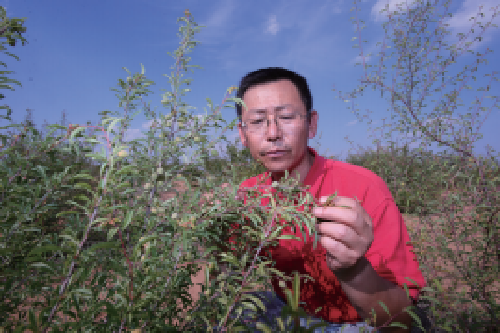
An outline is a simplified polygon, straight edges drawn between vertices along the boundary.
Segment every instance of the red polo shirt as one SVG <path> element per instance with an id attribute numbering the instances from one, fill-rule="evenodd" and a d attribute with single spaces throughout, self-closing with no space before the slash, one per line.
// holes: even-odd
<path id="1" fill-rule="evenodd" d="M 411 296 L 416 299 L 421 288 L 425 287 L 425 282 L 412 247 L 406 244 L 410 239 L 403 219 L 386 184 L 379 176 L 364 168 L 339 161 L 331 160 L 318 155 L 314 149 L 308 147 L 309 151 L 314 154 L 315 160 L 304 181 L 303 186 L 310 186 L 309 191 L 315 199 L 336 193 L 340 196 L 360 199 L 366 212 L 372 217 L 374 239 L 365 256 L 380 276 L 402 287 L 406 282 Z M 314 238 L 306 231 L 307 243 L 302 242 L 303 237 L 298 226 L 294 234 L 292 227 L 283 228 L 283 235 L 292 234 L 302 240 L 279 240 L 279 246 L 265 248 L 263 254 L 271 254 L 278 270 L 291 275 L 293 271 L 310 275 L 315 281 L 300 282 L 300 302 L 307 303 L 303 307 L 307 313 L 334 323 L 351 323 L 363 321 L 343 291 L 339 282 L 326 263 L 326 251 L 318 241 L 314 250 L 313 247 Z M 268 177 L 262 184 L 271 185 L 270 174 L 266 173 L 244 180 L 239 188 L 253 187 L 260 181 Z M 279 279 L 272 278 L 272 282 L 275 292 L 286 300 L 286 297 L 279 286 Z M 262 198 L 261 205 L 266 207 L 269 203 L 269 198 Z M 409 281 L 407 277 L 418 283 L 418 287 Z M 319 307 L 323 307 L 316 315 L 314 311 Z M 265 193 L 266 189 L 259 189 L 261 193 Z M 297 209 L 303 212 L 303 206 Z M 291 289 L 291 284 L 287 284 L 287 288 Z M 245 205 L 248 198 L 245 194 Z"/>

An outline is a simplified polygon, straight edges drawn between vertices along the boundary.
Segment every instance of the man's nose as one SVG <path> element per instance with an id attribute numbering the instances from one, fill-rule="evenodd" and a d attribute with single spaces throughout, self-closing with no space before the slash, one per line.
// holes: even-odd
<path id="1" fill-rule="evenodd" d="M 275 117 L 273 118 L 268 118 L 267 121 L 267 125 L 265 129 L 266 131 L 267 136 L 272 138 L 281 136 L 283 134 L 282 132 L 282 128 L 278 125 L 277 118 Z"/>

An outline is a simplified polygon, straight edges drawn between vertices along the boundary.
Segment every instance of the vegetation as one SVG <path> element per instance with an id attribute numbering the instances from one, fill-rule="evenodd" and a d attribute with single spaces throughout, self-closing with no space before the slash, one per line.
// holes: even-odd
<path id="1" fill-rule="evenodd" d="M 179 87 L 190 80 L 181 80 L 190 60 L 187 55 L 196 43 L 191 38 L 199 29 L 187 10 L 182 20 L 180 48 L 172 55 L 176 61 L 170 79 L 175 90 L 163 94 L 164 114 L 150 110 L 143 100 L 153 83 L 142 72 L 118 80 L 118 92 L 123 113 L 103 111 L 98 125 L 48 125 L 49 132 L 44 134 L 27 118 L 25 123 L 3 126 L 17 131 L 2 136 L 0 175 L 1 183 L 0 234 L 0 326 L 7 330 L 42 332 L 97 330 L 195 331 L 214 326 L 234 331 L 245 326 L 237 320 L 243 309 L 234 305 L 239 301 L 246 308 L 255 310 L 250 297 L 242 293 L 260 284 L 270 289 L 269 277 L 278 276 L 285 282 L 293 282 L 295 296 L 298 280 L 308 276 L 287 276 L 273 268 L 273 264 L 260 255 L 260 250 L 278 239 L 283 226 L 273 225 L 277 216 L 296 221 L 315 235 L 314 218 L 309 211 L 299 212 L 287 201 L 302 188 L 289 179 L 273 186 L 278 192 L 272 195 L 270 210 L 260 208 L 260 200 L 243 205 L 235 196 L 240 181 L 264 171 L 262 166 L 254 162 L 246 149 L 239 150 L 236 142 L 228 144 L 227 159 L 218 157 L 214 149 L 216 143 L 227 138 L 208 138 L 206 130 L 226 122 L 208 98 L 211 113 L 201 119 L 193 115 L 181 100 L 187 90 Z M 498 232 L 500 176 L 497 159 L 477 157 L 468 149 L 451 145 L 455 152 L 447 155 L 392 145 L 351 155 L 345 161 L 372 169 L 386 181 L 398 206 L 405 215 L 413 245 L 428 285 L 418 302 L 428 313 L 434 328 L 450 331 L 490 331 L 499 326 L 498 290 L 491 289 L 498 274 L 500 255 Z M 143 138 L 124 143 L 123 136 L 131 119 L 141 111 L 154 122 Z M 199 300 L 194 303 L 188 291 L 192 275 L 201 270 L 196 263 L 207 263 L 210 268 Z M 6 35 L 7 31 L 21 31 L 22 19 L 7 19 L 4 14 L 2 40 L 22 39 L 21 34 Z M 170 200 L 161 200 L 161 194 L 172 190 L 179 179 L 190 189 Z M 287 313 L 295 316 L 302 313 L 297 300 L 288 289 Z M 201 194 L 214 190 L 220 203 L 199 205 Z M 198 147 L 190 163 L 180 163 L 185 147 Z M 386 89 L 381 80 L 365 76 L 363 81 Z M 229 236 L 236 236 L 235 252 L 224 246 Z M 234 89 L 230 88 L 222 104 L 242 101 L 228 97 Z M 219 188 L 222 182 L 230 183 L 230 195 Z M 446 271 L 439 262 L 452 262 L 453 269 Z M 434 134 L 432 130 L 417 124 L 422 133 Z M 426 244 L 432 235 L 436 238 L 433 247 Z M 399 97 L 398 91 L 389 89 L 389 95 Z M 3 82 L 8 82 L 7 72 L 1 72 Z M 98 144 L 106 147 L 99 153 L 95 153 Z M 473 207 L 465 214 L 460 214 L 465 206 Z M 456 284 L 470 288 L 462 293 Z M 411 218 L 418 218 L 418 225 L 410 224 Z M 234 127 L 236 119 L 222 130 Z M 224 273 L 219 269 L 223 264 L 229 269 Z M 2 119 L 10 120 L 10 108 L 7 113 Z M 449 249 L 451 243 L 464 245 Z M 232 223 L 241 227 L 231 230 Z M 453 283 L 445 289 L 445 281 Z"/>
<path id="2" fill-rule="evenodd" d="M 360 63 L 362 71 L 358 87 L 347 93 L 339 92 L 339 97 L 350 104 L 351 111 L 363 122 L 367 118 L 372 129 L 370 115 L 361 113 L 355 102 L 371 89 L 386 98 L 391 119 L 383 118 L 383 126 L 373 129 L 373 143 L 380 147 L 384 144 L 392 154 L 378 150 L 376 158 L 367 158 L 366 164 L 370 164 L 385 178 L 396 197 L 402 196 L 399 204 L 402 211 L 419 215 L 418 233 L 412 235 L 412 243 L 418 248 L 420 265 L 431 289 L 441 291 L 445 288 L 451 293 L 441 299 L 446 301 L 432 308 L 436 326 L 449 331 L 494 331 L 500 326 L 497 276 L 500 256 L 499 213 L 499 160 L 494 150 L 488 147 L 486 156 L 478 156 L 475 152 L 477 142 L 482 136 L 480 130 L 493 110 L 498 109 L 500 98 L 492 93 L 498 90 L 498 73 L 487 68 L 488 60 L 493 51 L 481 44 L 487 30 L 497 26 L 492 23 L 498 15 L 500 6 L 488 8 L 478 4 L 477 14 L 470 18 L 470 30 L 454 34 L 449 24 L 452 1 L 443 0 L 423 1 L 419 0 L 387 6 L 381 13 L 387 20 L 383 24 L 385 34 L 375 54 L 366 54 L 361 34 L 365 26 L 358 17 L 359 1 L 355 1 L 353 21 L 357 29 L 356 45 L 360 50 Z M 392 138 L 394 133 L 409 146 L 418 146 L 416 156 L 405 147 L 398 152 L 404 154 L 406 163 L 397 163 L 395 144 Z M 434 144 L 445 151 L 428 156 L 427 149 Z M 451 309 L 459 309 L 467 314 L 458 315 Z M 423 170 L 421 161 L 426 159 L 427 168 Z M 470 100 L 470 107 L 465 108 L 464 100 Z M 390 158 L 381 165 L 383 158 Z"/>

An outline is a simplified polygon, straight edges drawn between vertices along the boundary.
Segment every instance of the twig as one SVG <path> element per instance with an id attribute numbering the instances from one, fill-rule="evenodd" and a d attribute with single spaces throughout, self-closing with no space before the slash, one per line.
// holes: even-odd
<path id="1" fill-rule="evenodd" d="M 260 242 L 260 245 L 255 255 L 251 265 L 245 274 L 244 272 L 242 284 L 240 290 L 245 286 L 245 283 L 248 276 L 251 271 L 254 267 L 259 254 L 264 244 L 267 244 L 267 238 L 273 227 L 274 227 L 277 215 L 277 211 L 273 211 L 273 216 L 267 230 L 265 231 L 265 235 L 264 239 Z M 235 300 L 231 306 L 230 306 L 223 323 L 223 330 L 225 333 L 226 327 L 225 329 L 226 322 L 227 324 L 228 317 L 236 302 L 238 302 L 241 296 L 239 295 L 238 294 Z"/>

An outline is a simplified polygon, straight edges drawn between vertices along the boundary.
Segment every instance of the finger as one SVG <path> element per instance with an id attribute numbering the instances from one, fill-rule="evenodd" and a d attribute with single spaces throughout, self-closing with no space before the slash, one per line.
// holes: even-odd
<path id="1" fill-rule="evenodd" d="M 340 268 L 344 264 L 344 260 L 350 260 L 351 255 L 350 254 L 352 251 L 345 247 L 345 245 L 332 239 L 328 237 L 322 237 L 320 240 L 321 245 L 325 248 L 326 252 L 326 256 L 327 260 L 331 260 L 335 264 L 336 268 Z"/>
<path id="2" fill-rule="evenodd" d="M 333 222 L 343 224 L 348 226 L 354 229 L 357 222 L 357 212 L 352 209 L 348 209 L 337 207 L 314 207 L 313 213 L 317 220 L 318 224 L 328 223 L 329 222 Z"/>
<path id="3" fill-rule="evenodd" d="M 321 238 L 320 236 L 320 243 L 325 249 L 327 253 L 328 254 L 332 256 L 332 253 L 334 253 L 336 258 L 337 257 L 341 257 L 343 253 L 346 249 L 345 245 L 330 237 L 326 236 L 322 236 Z"/>
<path id="4" fill-rule="evenodd" d="M 354 243 L 359 237 L 354 230 L 347 226 L 343 224 L 337 223 L 322 223 L 315 226 L 318 233 L 321 237 L 325 237 L 341 243 L 347 248 L 351 248 L 354 244 Z"/>
<path id="5" fill-rule="evenodd" d="M 352 198 L 340 196 L 336 196 L 335 198 L 328 199 L 331 197 L 329 196 L 322 196 L 320 199 L 320 204 L 323 205 L 329 201 L 331 204 L 328 206 L 344 206 L 347 208 L 355 208 L 360 202 L 359 200 Z"/>

